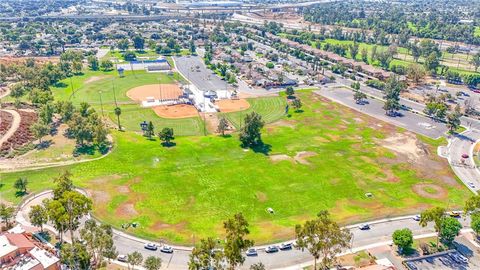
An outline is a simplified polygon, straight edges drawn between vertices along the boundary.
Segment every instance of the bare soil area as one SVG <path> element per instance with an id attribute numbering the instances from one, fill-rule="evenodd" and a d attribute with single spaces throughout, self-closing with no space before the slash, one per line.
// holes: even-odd
<path id="1" fill-rule="evenodd" d="M 157 115 L 163 118 L 185 118 L 194 117 L 198 116 L 198 112 L 196 108 L 192 105 L 184 104 L 176 104 L 178 105 L 159 106 L 152 108 Z"/>

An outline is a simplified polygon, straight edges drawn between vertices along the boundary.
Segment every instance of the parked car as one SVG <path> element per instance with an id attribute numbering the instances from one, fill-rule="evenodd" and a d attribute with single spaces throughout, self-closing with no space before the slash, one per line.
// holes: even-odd
<path id="1" fill-rule="evenodd" d="M 266 253 L 271 253 L 278 252 L 279 250 L 277 246 L 268 246 L 265 250 Z"/>
<path id="2" fill-rule="evenodd" d="M 462 255 L 457 253 L 450 253 L 449 256 L 453 260 L 458 263 L 467 263 L 468 261 L 468 259 Z"/>
<path id="3" fill-rule="evenodd" d="M 166 253 L 173 253 L 173 251 L 174 251 L 172 247 L 167 245 L 163 245 L 160 250 L 161 252 Z"/>
<path id="4" fill-rule="evenodd" d="M 421 217 L 420 215 L 415 215 L 413 218 L 414 221 L 420 221 Z"/>
<path id="5" fill-rule="evenodd" d="M 117 258 L 118 261 L 123 262 L 127 262 L 127 257 L 128 259 L 127 255 L 118 255 Z"/>
<path id="6" fill-rule="evenodd" d="M 144 246 L 145 249 L 149 250 L 156 251 L 158 247 L 157 246 L 156 244 L 152 243 L 146 243 Z"/>
<path id="7" fill-rule="evenodd" d="M 288 250 L 292 249 L 292 243 L 282 243 L 279 248 L 281 250 Z"/>
<path id="8" fill-rule="evenodd" d="M 252 248 L 251 248 L 247 250 L 246 253 L 247 256 L 257 256 L 258 254 L 256 249 Z"/>
<path id="9" fill-rule="evenodd" d="M 468 186 L 473 189 L 475 189 L 476 188 L 473 182 L 468 182 Z"/>
<path id="10" fill-rule="evenodd" d="M 461 213 L 458 211 L 450 211 L 452 212 L 448 212 L 448 214 L 450 217 L 454 217 L 456 218 L 461 217 Z"/>
<path id="11" fill-rule="evenodd" d="M 360 230 L 369 230 L 370 228 L 371 227 L 367 224 L 361 224 L 359 227 Z"/>
<path id="12" fill-rule="evenodd" d="M 469 155 L 465 153 L 463 155 L 462 153 L 462 158 L 466 159 L 469 158 Z"/>

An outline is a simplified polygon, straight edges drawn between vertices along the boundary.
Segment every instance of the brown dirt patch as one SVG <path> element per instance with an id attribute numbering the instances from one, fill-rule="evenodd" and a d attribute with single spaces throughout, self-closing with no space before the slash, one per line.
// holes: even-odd
<path id="1" fill-rule="evenodd" d="M 156 99 L 177 99 L 183 93 L 179 86 L 175 84 L 156 84 L 152 85 L 146 85 L 133 88 L 129 90 L 126 94 L 129 98 L 135 101 L 140 102 L 145 101 L 148 97 L 152 97 Z"/>
<path id="2" fill-rule="evenodd" d="M 87 84 L 95 82 L 103 79 L 107 77 L 108 76 L 93 76 L 91 77 L 86 80 L 85 80 L 84 84 Z"/>
<path id="3" fill-rule="evenodd" d="M 106 184 L 111 181 L 114 180 L 118 180 L 122 178 L 122 176 L 117 174 L 112 175 L 98 178 L 96 178 L 90 181 L 91 184 L 95 184 L 96 186 L 100 186 Z"/>
<path id="4" fill-rule="evenodd" d="M 154 225 L 150 227 L 152 230 L 153 231 L 158 231 L 168 229 L 173 229 L 173 230 L 178 232 L 180 231 L 184 231 L 187 225 L 187 224 L 186 220 L 176 224 L 171 224 L 165 223 L 161 221 L 159 221 L 154 224 Z"/>
<path id="5" fill-rule="evenodd" d="M 89 193 L 92 198 L 94 203 L 97 205 L 103 205 L 109 202 L 111 199 L 110 195 L 106 192 L 105 191 L 91 190 L 86 191 Z"/>
<path id="6" fill-rule="evenodd" d="M 115 211 L 117 216 L 123 218 L 129 218 L 134 217 L 138 215 L 138 213 L 135 208 L 133 203 L 128 202 L 121 204 Z"/>
<path id="7" fill-rule="evenodd" d="M 128 193 L 130 192 L 130 188 L 127 186 L 118 186 L 117 189 L 118 192 L 124 194 Z"/>
<path id="8" fill-rule="evenodd" d="M 269 157 L 271 161 L 276 162 L 286 160 L 292 160 L 292 158 L 287 155 L 283 154 L 279 154 L 275 155 L 270 155 Z"/>
<path id="9" fill-rule="evenodd" d="M 447 198 L 448 194 L 448 191 L 442 187 L 434 184 L 417 184 L 412 187 L 413 192 L 414 192 L 420 196 L 427 198 L 436 199 L 443 199 Z"/>
<path id="10" fill-rule="evenodd" d="M 267 201 L 267 195 L 265 193 L 261 192 L 256 192 L 256 197 L 259 202 L 263 202 L 262 203 Z"/>
<path id="11" fill-rule="evenodd" d="M 295 161 L 301 164 L 304 164 L 307 165 L 311 163 L 307 160 L 310 157 L 316 156 L 318 154 L 314 152 L 304 151 L 300 151 L 302 152 L 297 152 L 296 156 L 294 158 Z"/>
<path id="12" fill-rule="evenodd" d="M 155 113 L 159 116 L 163 118 L 185 118 L 194 117 L 198 116 L 198 112 L 196 108 L 192 105 L 182 104 L 177 104 L 179 105 L 159 106 L 153 108 L 153 109 Z"/>
<path id="13" fill-rule="evenodd" d="M 243 99 L 223 99 L 215 102 L 215 103 L 218 107 L 220 112 L 231 112 L 242 111 L 247 109 L 251 106 L 250 105 L 247 100 Z"/>
<path id="14" fill-rule="evenodd" d="M 296 126 L 294 122 L 292 121 L 284 120 L 281 120 L 277 121 L 269 125 L 270 126 L 287 127 L 294 128 Z"/>
<path id="15" fill-rule="evenodd" d="M 397 153 L 403 154 L 407 156 L 410 160 L 417 161 L 426 156 L 428 153 L 427 149 L 422 145 L 414 135 L 407 133 L 398 133 L 383 140 L 379 143 L 383 146 Z"/>

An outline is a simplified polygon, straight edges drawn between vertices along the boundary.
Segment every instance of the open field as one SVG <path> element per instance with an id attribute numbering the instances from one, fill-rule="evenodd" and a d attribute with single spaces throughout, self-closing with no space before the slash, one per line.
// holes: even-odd
<path id="1" fill-rule="evenodd" d="M 30 191 L 36 191 L 53 186 L 51 179 L 67 168 L 72 172 L 75 184 L 89 191 L 94 199 L 94 215 L 118 227 L 125 222 L 138 222 L 140 227 L 129 232 L 144 237 L 191 245 L 193 234 L 197 239 L 209 236 L 217 237 L 222 231 L 222 221 L 236 212 L 243 212 L 251 225 L 252 236 L 258 244 L 292 238 L 294 225 L 312 217 L 322 209 L 328 209 L 339 222 L 346 223 L 418 212 L 428 207 L 436 205 L 460 207 L 469 193 L 465 187 L 457 181 L 446 161 L 436 156 L 436 141 L 426 140 L 375 119 L 358 113 L 306 91 L 297 93 L 304 103 L 304 113 L 292 113 L 291 117 L 282 116 L 283 97 L 268 99 L 282 105 L 277 111 L 270 109 L 264 118 L 268 122 L 282 118 L 264 127 L 263 138 L 267 150 L 260 152 L 241 149 L 236 134 L 229 137 L 210 136 L 200 137 L 177 137 L 176 147 L 162 148 L 159 141 L 151 141 L 132 132 L 113 132 L 116 146 L 111 154 L 101 160 L 60 168 L 45 169 L 26 173 L 6 173 L 2 175 L 0 193 L 2 199 L 17 203 L 22 199 L 14 196 L 13 183 L 19 176 L 28 176 Z M 268 107 L 250 99 L 251 109 Z M 226 114 L 231 119 L 239 118 L 238 113 Z M 269 206 L 275 210 L 275 214 L 266 213 Z M 366 198 L 366 192 L 371 192 L 374 198 Z"/>

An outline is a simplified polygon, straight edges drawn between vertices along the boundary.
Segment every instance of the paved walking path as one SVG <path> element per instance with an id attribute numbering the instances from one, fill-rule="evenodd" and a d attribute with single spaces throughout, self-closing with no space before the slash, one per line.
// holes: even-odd
<path id="1" fill-rule="evenodd" d="M 17 111 L 8 109 L 2 109 L 4 110 L 0 110 L 11 114 L 13 116 L 12 125 L 8 131 L 0 138 L 0 146 L 5 142 L 11 137 L 12 137 L 19 127 L 20 126 L 21 118 L 20 114 Z"/>

